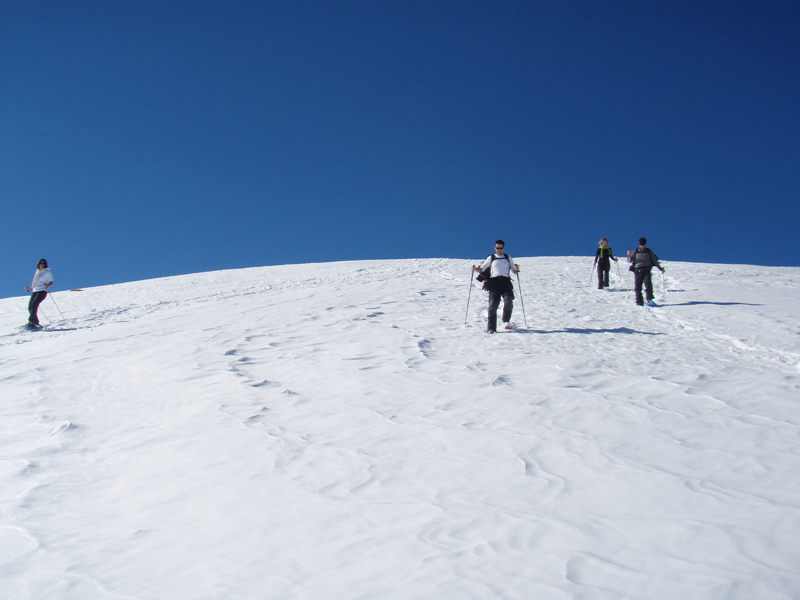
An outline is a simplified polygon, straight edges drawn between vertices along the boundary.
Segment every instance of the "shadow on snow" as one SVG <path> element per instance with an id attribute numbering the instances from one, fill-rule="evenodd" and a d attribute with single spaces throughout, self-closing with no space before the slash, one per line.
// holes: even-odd
<path id="1" fill-rule="evenodd" d="M 688 301 L 690 302 L 676 303 L 670 303 L 670 306 L 682 306 L 705 305 L 730 306 L 763 306 L 763 304 L 757 304 L 738 302 L 721 302 L 699 301 Z"/>
<path id="2" fill-rule="evenodd" d="M 663 335 L 663 333 L 659 333 L 640 331 L 624 327 L 610 329 L 608 328 L 597 329 L 581 328 L 567 328 L 547 331 L 543 330 L 517 328 L 516 333 L 544 334 L 566 333 L 585 334 L 608 333 L 618 334 Z"/>

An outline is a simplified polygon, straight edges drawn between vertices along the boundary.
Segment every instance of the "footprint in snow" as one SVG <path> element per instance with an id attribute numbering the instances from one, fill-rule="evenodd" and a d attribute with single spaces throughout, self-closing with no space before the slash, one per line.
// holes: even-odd
<path id="1" fill-rule="evenodd" d="M 496 377 L 494 381 L 492 382 L 492 386 L 510 386 L 511 382 L 509 378 L 501 375 L 501 376 Z"/>
<path id="2" fill-rule="evenodd" d="M 279 383 L 264 379 L 261 382 L 253 383 L 248 384 L 252 387 L 258 388 L 263 387 L 273 387 L 281 385 Z"/>

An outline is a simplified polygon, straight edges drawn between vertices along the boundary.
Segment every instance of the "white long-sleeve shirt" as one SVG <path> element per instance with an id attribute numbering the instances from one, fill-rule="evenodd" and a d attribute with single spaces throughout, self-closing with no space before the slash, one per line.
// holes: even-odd
<path id="1" fill-rule="evenodd" d="M 38 270 L 37 271 L 34 276 L 33 284 L 32 288 L 32 292 L 46 291 L 46 284 L 53 283 L 53 278 L 49 268 Z"/>

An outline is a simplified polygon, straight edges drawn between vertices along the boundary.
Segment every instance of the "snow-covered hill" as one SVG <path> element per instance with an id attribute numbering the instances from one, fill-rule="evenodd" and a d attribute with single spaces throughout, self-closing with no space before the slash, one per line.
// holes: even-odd
<path id="1" fill-rule="evenodd" d="M 596 291 L 587 258 L 525 258 L 514 316 L 518 331 L 485 335 L 485 293 L 469 286 L 469 262 L 453 260 L 374 261 L 270 267 L 192 275 L 53 294 L 66 323 L 50 298 L 42 306 L 49 331 L 20 331 L 27 317 L 24 297 L 0 300 L 0 596 L 4 599 L 278 599 L 536 599 L 797 599 L 800 586 L 800 269 L 667 262 L 666 288 L 657 274 L 660 308 L 638 308 L 625 289 L 627 271 L 612 269 L 614 290 Z"/>

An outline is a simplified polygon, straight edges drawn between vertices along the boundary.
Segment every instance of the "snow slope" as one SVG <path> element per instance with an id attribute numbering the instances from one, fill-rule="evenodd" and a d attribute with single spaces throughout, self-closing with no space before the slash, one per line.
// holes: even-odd
<path id="1" fill-rule="evenodd" d="M 20 331 L 27 315 L 25 298 L 0 300 L 0 597 L 4 599 L 600 599 L 788 599 L 800 596 L 800 269 L 667 262 L 667 286 L 657 273 L 659 308 L 637 308 L 625 288 L 626 271 L 612 269 L 613 290 L 595 291 L 590 258 L 525 258 L 514 316 L 518 331 L 484 334 L 486 296 L 476 285 L 469 293 L 469 262 L 454 260 L 375 261 L 267 267 L 145 281 L 53 294 L 67 320 L 63 323 L 51 299 L 42 304 L 49 331 Z"/>

